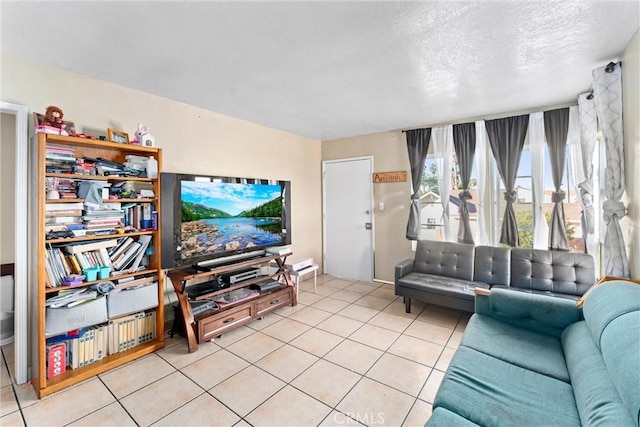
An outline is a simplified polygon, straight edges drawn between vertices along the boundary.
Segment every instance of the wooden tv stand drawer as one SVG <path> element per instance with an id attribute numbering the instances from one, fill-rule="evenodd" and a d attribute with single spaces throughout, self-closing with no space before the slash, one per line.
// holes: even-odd
<path id="1" fill-rule="evenodd" d="M 284 306 L 291 304 L 292 288 L 288 287 L 283 289 L 276 291 L 261 297 L 257 300 L 256 307 L 257 305 L 256 313 L 256 317 L 261 317 L 268 313 L 277 309 Z"/>
<path id="2" fill-rule="evenodd" d="M 255 300 L 250 302 L 246 303 L 217 314 L 198 321 L 198 342 L 208 341 L 227 332 L 248 323 L 255 318 Z"/>

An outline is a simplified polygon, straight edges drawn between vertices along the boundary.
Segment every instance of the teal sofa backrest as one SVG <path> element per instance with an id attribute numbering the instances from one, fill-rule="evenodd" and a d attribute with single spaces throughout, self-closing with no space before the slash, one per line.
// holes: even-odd
<path id="1" fill-rule="evenodd" d="M 583 315 L 593 341 L 600 350 L 607 370 L 622 400 L 635 420 L 640 424 L 640 285 L 625 281 L 610 281 L 594 287 L 586 297 L 583 308 Z"/>

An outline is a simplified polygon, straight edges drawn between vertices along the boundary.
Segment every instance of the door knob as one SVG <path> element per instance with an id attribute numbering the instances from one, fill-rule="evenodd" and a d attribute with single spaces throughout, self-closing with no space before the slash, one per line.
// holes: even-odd
<path id="1" fill-rule="evenodd" d="M 366 222 L 365 225 L 365 229 L 367 230 L 371 230 L 372 228 L 372 223 L 368 222 Z"/>

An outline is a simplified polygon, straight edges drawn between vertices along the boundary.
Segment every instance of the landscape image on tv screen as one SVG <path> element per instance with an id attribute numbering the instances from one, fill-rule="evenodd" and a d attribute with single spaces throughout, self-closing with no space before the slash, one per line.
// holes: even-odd
<path id="1" fill-rule="evenodd" d="M 281 185 L 228 183 L 205 181 L 181 181 L 181 232 L 182 250 L 181 255 L 183 259 L 208 255 L 212 255 L 243 250 L 258 246 L 278 245 L 283 239 L 282 212 L 283 206 Z"/>

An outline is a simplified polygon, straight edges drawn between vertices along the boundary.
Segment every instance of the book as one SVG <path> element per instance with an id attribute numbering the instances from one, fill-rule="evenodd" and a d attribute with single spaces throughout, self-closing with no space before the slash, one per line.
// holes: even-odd
<path id="1" fill-rule="evenodd" d="M 117 245 L 117 239 L 109 239 L 107 240 L 99 240 L 88 243 L 81 243 L 69 244 L 62 247 L 67 253 L 72 254 L 89 251 L 97 250 L 103 248 L 107 249 L 113 247 Z"/>
<path id="2" fill-rule="evenodd" d="M 136 253 L 133 261 L 129 268 L 133 270 L 137 269 L 141 263 L 142 259 L 145 255 L 146 251 L 152 240 L 152 235 L 143 235 L 138 238 L 138 243 L 140 243 L 140 247 Z"/>
<path id="3" fill-rule="evenodd" d="M 121 270 L 125 268 L 133 259 L 137 251 L 141 246 L 141 244 L 137 242 L 133 242 L 123 254 L 119 257 L 113 261 L 113 268 L 117 270 Z"/>

